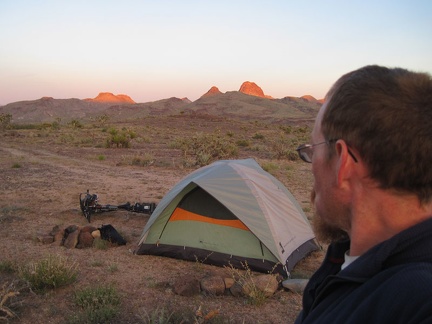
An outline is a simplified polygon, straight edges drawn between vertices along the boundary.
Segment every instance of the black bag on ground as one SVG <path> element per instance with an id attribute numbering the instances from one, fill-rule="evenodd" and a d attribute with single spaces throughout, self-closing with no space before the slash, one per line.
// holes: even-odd
<path id="1" fill-rule="evenodd" d="M 108 224 L 109 225 L 103 225 L 99 228 L 101 236 L 102 239 L 110 242 L 114 244 L 122 245 L 126 245 L 126 241 L 125 240 L 117 231 L 112 225 Z"/>

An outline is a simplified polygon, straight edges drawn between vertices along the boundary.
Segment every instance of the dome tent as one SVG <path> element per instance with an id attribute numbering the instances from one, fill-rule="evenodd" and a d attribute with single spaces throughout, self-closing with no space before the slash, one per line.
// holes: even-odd
<path id="1" fill-rule="evenodd" d="M 278 180 L 260 167 L 254 159 L 226 160 L 218 161 L 194 171 L 179 182 L 165 195 L 156 208 L 144 228 L 136 253 L 165 256 L 217 265 L 230 265 L 240 268 L 247 262 L 251 270 L 266 272 L 275 271 L 287 277 L 294 265 L 308 253 L 318 248 L 310 224 L 298 203 L 285 186 Z"/>

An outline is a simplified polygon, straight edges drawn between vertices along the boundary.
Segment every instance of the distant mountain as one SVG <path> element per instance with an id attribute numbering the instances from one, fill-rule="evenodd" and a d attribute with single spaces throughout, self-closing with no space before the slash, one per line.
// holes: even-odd
<path id="1" fill-rule="evenodd" d="M 212 96 L 215 95 L 222 94 L 222 93 L 216 86 L 212 86 L 206 93 L 201 96 L 201 98 L 206 97 Z"/>
<path id="2" fill-rule="evenodd" d="M 260 97 L 264 98 L 267 96 L 265 96 L 263 91 L 256 83 L 247 81 L 240 86 L 239 92 L 241 92 L 245 94 Z"/>
<path id="3" fill-rule="evenodd" d="M 191 103 L 192 101 L 186 97 L 180 99 L 182 100 L 182 101 L 186 103 Z"/>
<path id="4" fill-rule="evenodd" d="M 127 120 L 134 120 L 154 115 L 176 115 L 184 114 L 216 116 L 222 118 L 229 118 L 247 120 L 257 120 L 273 122 L 313 121 L 323 101 L 308 95 L 301 97 L 285 97 L 277 100 L 265 95 L 263 90 L 253 82 L 246 81 L 241 86 L 239 91 L 230 91 L 223 94 L 215 85 L 197 100 L 192 102 L 187 98 L 171 98 L 145 103 L 135 103 L 128 95 L 117 95 L 107 92 L 102 92 L 94 99 L 55 99 L 51 97 L 44 97 L 37 100 L 16 102 L 0 107 L 0 114 L 7 113 L 12 115 L 12 122 L 17 124 L 52 122 L 58 120 L 62 122 L 68 122 L 75 118 L 85 121 L 95 120 L 99 116 L 106 114 L 112 121 Z"/>
<path id="5" fill-rule="evenodd" d="M 177 114 L 186 106 L 190 103 L 189 99 L 170 98 L 148 103 L 133 104 L 121 102 L 117 103 L 103 102 L 75 99 L 56 99 L 45 97 L 37 100 L 16 102 L 4 106 L 0 106 L 0 114 L 4 113 L 12 115 L 12 122 L 20 124 L 52 122 L 59 119 L 63 122 L 68 122 L 74 119 L 90 121 L 104 114 L 108 115 L 113 121 L 141 118 L 148 116 L 158 114 L 165 115 Z"/>
<path id="6" fill-rule="evenodd" d="M 210 96 L 204 96 L 184 107 L 184 113 L 204 114 L 230 118 L 237 118 L 245 120 L 258 120 L 274 122 L 292 119 L 303 120 L 310 120 L 314 119 L 321 105 L 319 103 L 309 102 L 303 99 L 296 98 L 296 100 L 270 99 L 246 94 L 239 91 L 230 91 L 232 92 L 221 93 Z"/>
<path id="7" fill-rule="evenodd" d="M 136 102 L 129 97 L 129 96 L 122 94 L 114 95 L 113 93 L 107 92 L 100 92 L 97 97 L 92 99 L 89 98 L 84 100 L 93 102 L 110 103 L 115 103 L 119 102 L 124 103 L 129 103 L 133 104 Z"/>
<path id="8" fill-rule="evenodd" d="M 96 103 L 78 99 L 54 99 L 51 97 L 44 97 L 36 100 L 14 102 L 0 107 L 0 113 L 8 113 L 12 115 L 12 121 L 15 123 L 31 123 L 52 122 L 59 118 L 64 121 L 75 119 L 81 119 L 86 117 L 89 112 L 98 114 L 107 108 L 107 104 Z"/>

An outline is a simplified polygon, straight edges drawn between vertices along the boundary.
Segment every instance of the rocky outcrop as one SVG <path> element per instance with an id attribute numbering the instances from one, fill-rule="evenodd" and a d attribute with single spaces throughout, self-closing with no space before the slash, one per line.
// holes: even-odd
<path id="1" fill-rule="evenodd" d="M 247 81 L 243 83 L 240 88 L 239 91 L 245 94 L 259 97 L 266 98 L 266 97 L 262 89 L 256 84 L 253 82 Z"/>
<path id="2" fill-rule="evenodd" d="M 133 100 L 128 96 L 124 94 L 113 95 L 115 94 L 108 92 L 100 92 L 97 97 L 92 99 L 86 99 L 84 100 L 93 102 L 110 103 L 129 103 L 133 104 L 136 102 Z"/>
<path id="3" fill-rule="evenodd" d="M 299 98 L 302 99 L 305 101 L 313 103 L 318 103 L 322 104 L 324 103 L 324 99 L 317 99 L 314 97 L 310 95 L 305 95 Z"/>
<path id="4" fill-rule="evenodd" d="M 201 98 L 208 97 L 220 94 L 222 94 L 222 93 L 216 86 L 212 86 L 205 94 L 201 96 Z"/>

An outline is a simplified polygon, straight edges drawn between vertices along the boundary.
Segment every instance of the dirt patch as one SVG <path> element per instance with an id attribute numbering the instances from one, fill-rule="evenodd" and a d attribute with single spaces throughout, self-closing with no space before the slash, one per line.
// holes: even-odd
<path id="1" fill-rule="evenodd" d="M 185 166 L 183 153 L 170 144 L 178 138 L 201 131 L 228 134 L 230 139 L 247 140 L 249 145 L 239 150 L 238 158 L 254 157 L 261 165 L 266 165 L 279 180 L 285 183 L 311 218 L 309 195 L 312 179 L 309 166 L 300 162 L 274 158 L 275 154 L 269 148 L 270 142 L 276 142 L 281 132 L 276 128 L 265 124 L 206 119 L 157 117 L 147 120 L 111 125 L 120 128 L 133 128 L 139 134 L 130 149 L 106 149 L 103 144 L 109 133 L 89 125 L 80 130 L 63 127 L 58 130 L 17 130 L 0 133 L 0 237 L 0 253 L 2 262 L 8 260 L 21 264 L 38 260 L 51 254 L 65 256 L 79 264 L 78 280 L 74 285 L 41 294 L 27 294 L 17 309 L 20 323 L 46 323 L 64 323 L 68 316 L 76 310 L 72 302 L 72 295 L 76 289 L 99 284 L 113 284 L 121 294 L 121 313 L 115 321 L 121 323 L 146 323 L 149 314 L 162 307 L 171 311 L 195 313 L 199 308 L 206 311 L 218 310 L 219 314 L 214 320 L 225 323 L 292 323 L 301 308 L 301 296 L 286 290 L 280 290 L 261 306 L 250 305 L 243 297 L 201 295 L 191 298 L 175 295 L 172 290 L 172 284 L 179 275 L 191 274 L 203 277 L 208 274 L 227 274 L 225 269 L 192 262 L 152 256 L 137 256 L 132 253 L 149 216 L 125 211 L 117 211 L 92 216 L 92 225 L 112 224 L 128 242 L 125 246 L 111 247 L 107 251 L 94 248 L 80 249 L 66 249 L 56 244 L 43 244 L 38 241 L 38 235 L 49 232 L 56 225 L 63 227 L 74 225 L 84 226 L 88 223 L 79 210 L 79 194 L 88 190 L 99 195 L 99 202 L 103 204 L 119 204 L 127 202 L 159 202 L 172 186 L 199 166 Z M 294 274 L 305 277 L 310 275 L 318 266 L 322 257 L 322 252 L 317 252 L 300 263 L 295 269 Z M 136 165 L 132 162 L 138 157 L 152 163 Z M 4 276 L 1 283 L 11 278 Z M 264 134 L 261 138 L 255 134 Z"/>

